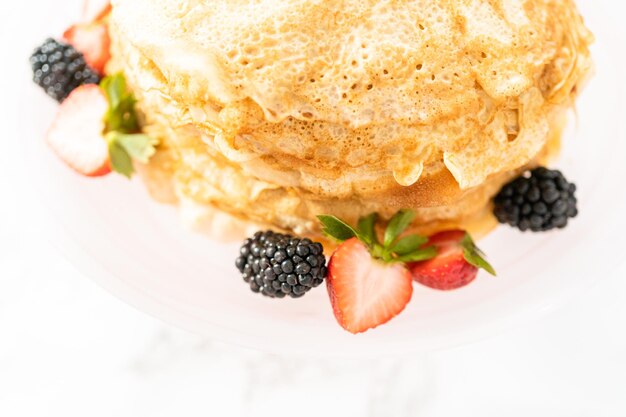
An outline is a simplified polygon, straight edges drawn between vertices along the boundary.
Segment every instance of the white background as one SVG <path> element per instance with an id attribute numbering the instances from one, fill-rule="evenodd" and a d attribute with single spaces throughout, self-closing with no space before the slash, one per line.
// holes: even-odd
<path id="1" fill-rule="evenodd" d="M 15 174 L 19 160 L 10 151 L 10 142 L 18 139 L 14 104 L 21 87 L 11 82 L 14 71 L 28 71 L 25 58 L 47 33 L 55 34 L 78 14 L 78 0 L 63 2 L 28 1 L 0 4 L 0 31 L 3 57 L 0 66 L 0 133 L 4 151 L 0 151 L 0 416 L 126 417 L 137 416 L 323 416 L 486 416 L 581 417 L 626 416 L 626 266 L 556 312 L 549 313 L 541 319 L 478 343 L 452 350 L 365 361 L 276 356 L 225 345 L 175 329 L 125 305 L 77 272 L 56 247 L 39 236 L 36 215 L 37 200 Z M 619 28 L 626 16 L 624 2 L 605 0 L 580 0 L 580 8 L 590 17 L 589 24 Z M 614 52 L 626 74 L 626 45 Z M 615 37 L 626 41 L 624 29 L 612 29 Z M 67 9 L 67 18 L 59 18 L 52 10 Z"/>

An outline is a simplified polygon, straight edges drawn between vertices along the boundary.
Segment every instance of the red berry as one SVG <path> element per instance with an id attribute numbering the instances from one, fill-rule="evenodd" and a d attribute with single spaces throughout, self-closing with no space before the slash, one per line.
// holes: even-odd
<path id="1" fill-rule="evenodd" d="M 332 256 L 329 265 L 329 274 L 327 278 L 327 286 L 331 302 L 336 319 L 343 328 L 353 333 L 359 333 L 376 327 L 387 322 L 401 312 L 409 302 L 413 293 L 411 275 L 404 265 L 395 263 L 384 263 L 373 258 L 365 245 L 356 238 L 352 238 L 339 246 Z"/>
<path id="2" fill-rule="evenodd" d="M 439 233 L 431 237 L 426 245 L 436 247 L 438 252 L 437 256 L 431 260 L 409 264 L 409 267 L 414 279 L 418 282 L 428 287 L 440 290 L 451 290 L 460 288 L 465 286 L 472 282 L 476 277 L 478 272 L 478 268 L 467 261 L 464 255 L 464 249 L 462 245 L 463 240 L 466 236 L 466 232 L 459 230 L 453 230 Z"/>
<path id="3" fill-rule="evenodd" d="M 108 101 L 103 91 L 96 85 L 83 85 L 74 90 L 66 100 L 60 106 L 56 117 L 47 134 L 47 143 L 66 164 L 81 174 L 88 176 L 100 176 L 108 174 L 110 170 L 108 147 L 103 135 L 104 127 L 104 117 L 108 109 Z"/>
<path id="4" fill-rule="evenodd" d="M 93 23 L 80 23 L 72 26 L 64 32 L 63 39 L 77 50 L 82 53 L 88 65 L 101 75 L 105 73 L 105 68 L 111 57 L 110 52 L 110 39 L 107 24 L 100 22 Z"/>

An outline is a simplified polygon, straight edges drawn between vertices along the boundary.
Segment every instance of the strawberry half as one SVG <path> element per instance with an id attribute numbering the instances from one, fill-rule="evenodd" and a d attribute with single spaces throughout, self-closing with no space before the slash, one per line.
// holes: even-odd
<path id="1" fill-rule="evenodd" d="M 414 234 L 404 235 L 405 230 L 415 221 L 416 213 L 411 210 L 400 210 L 389 221 L 381 240 L 378 235 L 376 225 L 378 218 L 376 213 L 360 218 L 356 229 L 334 216 L 322 215 L 318 217 L 323 226 L 322 231 L 325 235 L 342 243 L 332 255 L 328 266 L 327 288 L 336 319 L 343 328 L 353 333 L 363 332 L 385 323 L 400 313 L 412 298 L 412 278 L 426 285 L 440 289 L 452 289 L 465 285 L 475 279 L 479 267 L 495 273 L 473 241 L 470 235 L 462 231 L 444 232 L 429 238 Z"/>
<path id="2" fill-rule="evenodd" d="M 99 86 L 95 85 L 83 85 L 74 90 L 66 100 L 61 104 L 56 117 L 47 135 L 47 143 L 64 162 L 76 171 L 84 175 L 93 177 L 107 175 L 110 171 L 108 146 L 103 134 L 105 127 L 104 118 L 109 106 L 107 98 Z"/>
<path id="3" fill-rule="evenodd" d="M 437 249 L 437 256 L 429 260 L 409 264 L 409 268 L 416 281 L 430 288 L 441 290 L 451 290 L 463 287 L 474 281 L 480 267 L 495 275 L 495 271 L 486 261 L 483 254 L 476 246 L 468 233 L 460 230 L 452 230 L 439 233 L 430 237 L 426 245 L 433 246 Z"/>
<path id="4" fill-rule="evenodd" d="M 86 84 L 77 88 L 64 100 L 52 125 L 47 134 L 47 141 L 51 148 L 73 169 L 86 176 L 101 176 L 107 174 L 112 170 L 130 178 L 135 171 L 134 163 L 147 164 L 156 151 L 159 141 L 151 136 L 142 133 L 134 106 L 136 101 L 133 94 L 127 87 L 124 76 L 120 73 L 103 79 L 100 85 Z"/>
<path id="5" fill-rule="evenodd" d="M 106 23 L 97 21 L 92 23 L 80 23 L 72 26 L 64 32 L 63 39 L 84 55 L 86 61 L 88 65 L 101 75 L 105 73 L 105 68 L 111 57 L 110 52 L 110 45 L 111 43 L 108 30 Z"/>
<path id="6" fill-rule="evenodd" d="M 389 222 L 381 243 L 376 232 L 377 214 L 373 214 L 360 219 L 355 229 L 334 216 L 318 216 L 326 235 L 342 243 L 331 257 L 328 268 L 327 287 L 334 313 L 337 320 L 342 327 L 352 333 L 360 333 L 385 323 L 400 313 L 411 299 L 413 289 L 411 275 L 405 264 L 408 262 L 429 259 L 436 255 L 435 248 L 421 248 L 428 239 L 418 235 L 401 236 L 415 218 L 415 213 L 410 210 L 400 210 Z"/>
<path id="7" fill-rule="evenodd" d="M 366 245 L 356 238 L 351 238 L 340 245 L 331 258 L 329 265 L 329 274 L 327 278 L 327 287 L 334 313 L 337 320 L 342 327 L 352 333 L 360 333 L 385 323 L 403 311 L 410 300 L 413 292 L 411 275 L 404 265 L 400 263 L 384 263 L 379 260 L 373 259 Z"/>

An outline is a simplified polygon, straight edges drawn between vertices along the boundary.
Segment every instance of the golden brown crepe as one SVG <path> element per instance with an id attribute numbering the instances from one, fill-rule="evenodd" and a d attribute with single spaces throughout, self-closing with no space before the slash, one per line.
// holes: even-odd
<path id="1" fill-rule="evenodd" d="M 550 153 L 549 140 L 557 141 L 564 117 L 591 68 L 588 46 L 593 40 L 571 0 L 423 0 L 419 1 L 337 0 L 114 0 L 111 21 L 114 64 L 122 69 L 139 99 L 139 108 L 145 116 L 145 129 L 163 141 L 158 153 L 144 174 L 151 188 L 162 193 L 171 185 L 173 197 L 188 206 L 216 208 L 243 219 L 301 233 L 317 232 L 316 214 L 334 214 L 352 223 L 360 216 L 376 211 L 387 219 L 400 208 L 414 208 L 418 214 L 414 227 L 425 232 L 452 227 L 472 228 L 489 209 L 489 201 L 505 181 Z"/>

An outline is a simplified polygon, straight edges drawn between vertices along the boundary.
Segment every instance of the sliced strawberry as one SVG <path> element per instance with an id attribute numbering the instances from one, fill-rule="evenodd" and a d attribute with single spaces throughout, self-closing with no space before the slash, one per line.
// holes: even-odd
<path id="1" fill-rule="evenodd" d="M 110 39 L 107 24 L 100 22 L 93 23 L 80 23 L 72 26 L 64 32 L 63 39 L 83 54 L 88 65 L 101 75 L 104 74 L 106 65 L 110 59 Z"/>
<path id="2" fill-rule="evenodd" d="M 56 117 L 47 135 L 47 141 L 50 146 L 66 164 L 81 174 L 88 176 L 101 176 L 110 173 L 109 154 L 107 144 L 103 136 L 103 132 L 105 127 L 103 119 L 108 109 L 108 100 L 98 85 L 83 85 L 74 90 L 66 100 L 61 104 Z"/>
<path id="3" fill-rule="evenodd" d="M 110 1 L 106 0 L 85 0 L 83 5 L 83 9 L 82 16 L 84 22 L 99 22 L 105 19 L 110 13 L 112 7 Z"/>
<path id="4" fill-rule="evenodd" d="M 431 237 L 426 245 L 433 246 L 437 249 L 437 256 L 429 260 L 410 264 L 409 267 L 414 279 L 418 282 L 428 287 L 440 290 L 451 290 L 463 287 L 470 283 L 476 278 L 479 268 L 466 260 L 466 249 L 472 249 L 477 250 L 469 238 L 472 246 L 468 248 L 468 234 L 464 231 L 456 230 L 439 233 Z"/>
<path id="5" fill-rule="evenodd" d="M 401 263 L 386 263 L 373 259 L 367 247 L 356 238 L 351 238 L 340 245 L 331 258 L 329 265 L 329 273 L 327 279 L 327 286 L 336 319 L 343 328 L 353 333 L 360 333 L 385 323 L 400 313 L 410 301 L 413 292 L 411 276 L 409 272 Z"/>

